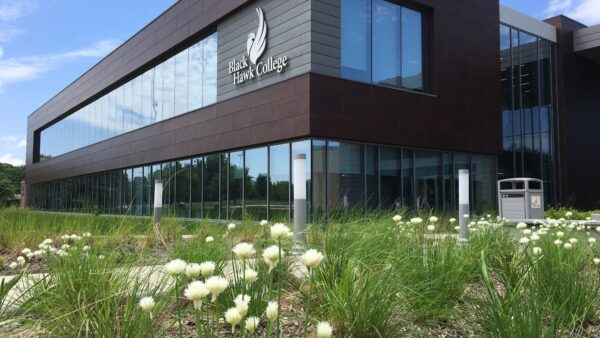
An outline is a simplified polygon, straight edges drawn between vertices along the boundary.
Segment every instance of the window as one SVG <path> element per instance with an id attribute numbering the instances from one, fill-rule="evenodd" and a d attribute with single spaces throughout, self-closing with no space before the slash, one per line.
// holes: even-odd
<path id="1" fill-rule="evenodd" d="M 327 153 L 327 167 L 328 173 L 327 177 L 328 181 L 327 187 L 328 201 L 329 203 L 328 210 L 333 211 L 336 209 L 349 209 L 364 210 L 364 183 L 363 146 L 359 144 L 344 143 L 338 142 L 328 142 Z"/>
<path id="2" fill-rule="evenodd" d="M 210 219 L 219 219 L 220 175 L 221 154 L 215 154 L 205 157 L 203 179 L 203 217 Z"/>
<path id="3" fill-rule="evenodd" d="M 243 195 L 243 184 L 244 162 L 244 151 L 238 151 L 229 153 L 229 181 L 228 202 L 229 213 L 227 219 L 236 220 L 242 219 Z"/>
<path id="4" fill-rule="evenodd" d="M 421 12 L 384 0 L 343 0 L 341 8 L 341 76 L 349 79 L 416 91 L 425 91 L 424 71 L 423 16 Z"/>
<path id="5" fill-rule="evenodd" d="M 190 180 L 191 184 L 191 218 L 202 218 L 202 191 L 203 159 L 202 157 L 198 158 L 192 159 L 192 163 Z"/>
<path id="6" fill-rule="evenodd" d="M 43 160 L 63 154 L 151 124 L 201 108 L 217 101 L 217 34 L 214 33 L 181 52 L 122 85 L 47 128 L 41 131 L 38 158 Z"/>
<path id="7" fill-rule="evenodd" d="M 264 147 L 263 148 L 251 149 L 245 151 L 245 161 L 244 196 L 245 212 L 244 219 L 257 220 L 267 219 L 267 198 L 268 176 L 268 148 Z M 280 159 L 275 161 L 282 161 Z"/>
<path id="8" fill-rule="evenodd" d="M 380 149 L 381 200 L 381 205 L 383 209 L 396 209 L 401 207 L 402 191 L 402 173 L 401 169 L 402 153 L 402 149 L 398 148 L 382 147 Z"/>
<path id="9" fill-rule="evenodd" d="M 191 166 L 191 162 L 188 158 L 188 160 L 184 160 L 175 162 L 177 171 L 175 175 L 176 175 L 175 209 L 175 215 L 180 218 L 188 218 L 190 211 L 190 182 Z"/>
<path id="10" fill-rule="evenodd" d="M 269 150 L 270 159 L 269 164 L 269 218 L 274 221 L 279 221 L 288 222 L 290 207 L 289 208 L 290 199 L 290 153 L 289 144 L 271 146 Z"/>

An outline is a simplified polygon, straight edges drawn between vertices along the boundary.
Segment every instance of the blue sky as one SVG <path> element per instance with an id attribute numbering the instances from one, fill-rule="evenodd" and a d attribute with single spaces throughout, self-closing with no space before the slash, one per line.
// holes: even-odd
<path id="1" fill-rule="evenodd" d="M 0 162 L 23 164 L 25 156 L 26 118 L 30 114 L 144 26 L 173 4 L 176 0 L 0 0 L 0 118 Z M 563 13 L 588 25 L 600 23 L 600 0 L 500 0 L 506 5 L 540 19 Z"/>

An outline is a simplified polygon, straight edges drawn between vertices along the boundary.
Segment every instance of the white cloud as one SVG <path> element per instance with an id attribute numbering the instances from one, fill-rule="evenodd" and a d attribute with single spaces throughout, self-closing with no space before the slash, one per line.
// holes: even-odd
<path id="1" fill-rule="evenodd" d="M 66 57 L 102 57 L 113 51 L 119 44 L 119 41 L 115 39 L 108 39 L 102 40 L 97 42 L 90 46 L 76 51 L 68 52 L 63 55 Z"/>
<path id="2" fill-rule="evenodd" d="M 600 23 L 600 0 L 549 0 L 548 4 L 544 13 L 547 16 L 553 16 L 561 14 L 588 25 L 594 25 Z"/>
<path id="3" fill-rule="evenodd" d="M 11 153 L 7 153 L 1 156 L 0 157 L 0 163 L 6 163 L 10 164 L 14 166 L 19 166 L 24 165 L 24 161 L 18 158 L 15 158 Z"/>
<path id="4" fill-rule="evenodd" d="M 19 141 L 16 145 L 17 148 L 25 148 L 27 144 L 25 139 L 23 139 Z"/>
<path id="5" fill-rule="evenodd" d="M 15 27 L 3 27 L 5 28 L 0 28 L 0 42 L 7 42 L 23 34 L 23 30 Z"/>
<path id="6" fill-rule="evenodd" d="M 36 56 L 19 57 L 0 59 L 0 93 L 6 84 L 30 80 L 57 67 L 62 64 L 74 59 L 88 57 L 101 57 L 107 54 L 118 46 L 119 42 L 114 39 L 105 39 L 97 42 L 87 47 L 81 49 L 59 53 Z"/>
<path id="7" fill-rule="evenodd" d="M 6 136 L 4 136 L 0 137 L 0 140 L 3 142 L 7 143 L 11 143 L 15 142 L 18 138 L 18 137 L 10 135 Z"/>
<path id="8" fill-rule="evenodd" d="M 39 4 L 39 0 L 0 0 L 0 21 L 12 21 L 17 19 L 38 8 Z"/>

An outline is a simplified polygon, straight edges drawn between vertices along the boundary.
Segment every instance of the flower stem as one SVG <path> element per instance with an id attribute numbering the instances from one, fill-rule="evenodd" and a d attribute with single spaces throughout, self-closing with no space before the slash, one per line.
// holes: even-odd
<path id="1" fill-rule="evenodd" d="M 303 332 L 303 337 L 306 338 L 308 335 L 308 331 L 309 315 L 311 303 L 312 285 L 311 281 L 312 275 L 312 271 L 313 270 L 309 269 L 309 276 L 308 280 L 309 288 L 309 292 L 307 292 L 306 299 L 306 305 L 305 316 Z"/>
<path id="2" fill-rule="evenodd" d="M 281 336 L 280 318 L 281 306 L 281 285 L 282 275 L 281 270 L 282 260 L 282 256 L 281 241 L 279 238 L 278 243 L 279 254 L 278 269 L 278 300 L 277 307 L 278 305 L 277 319 L 276 336 L 279 337 Z"/>
<path id="3" fill-rule="evenodd" d="M 177 310 L 178 321 L 179 335 L 180 338 L 183 336 L 182 333 L 182 329 L 181 310 L 180 301 L 178 295 L 179 290 L 178 285 L 178 279 L 179 278 L 175 277 L 175 294 Z"/>
<path id="4" fill-rule="evenodd" d="M 199 337 L 203 337 L 202 330 L 201 315 L 200 310 L 195 308 L 195 314 L 197 325 L 197 336 Z"/>

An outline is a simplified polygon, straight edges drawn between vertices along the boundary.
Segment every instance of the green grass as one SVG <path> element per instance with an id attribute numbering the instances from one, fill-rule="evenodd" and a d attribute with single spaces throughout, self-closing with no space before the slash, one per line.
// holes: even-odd
<path id="1" fill-rule="evenodd" d="M 433 231 L 427 230 L 431 213 L 402 211 L 403 223 L 395 224 L 391 211 L 369 216 L 359 213 L 339 213 L 326 224 L 314 224 L 309 227 L 309 247 L 321 251 L 326 257 L 307 279 L 296 279 L 292 273 L 295 268 L 292 242 L 283 242 L 286 258 L 271 272 L 260 256 L 265 248 L 278 242 L 270 238 L 269 229 L 253 221 L 243 222 L 230 232 L 224 223 L 184 221 L 166 218 L 157 230 L 143 218 L 35 213 L 12 209 L 0 210 L 0 244 L 8 265 L 25 246 L 34 249 L 46 238 L 52 238 L 56 248 L 65 243 L 60 237 L 64 234 L 91 232 L 93 237 L 79 241 L 69 240 L 68 256 L 47 255 L 29 262 L 46 273 L 23 290 L 26 297 L 9 307 L 1 303 L 11 284 L 0 287 L 0 322 L 12 323 L 0 327 L 0 336 L 9 335 L 16 322 L 42 336 L 146 337 L 176 335 L 178 330 L 175 296 L 179 297 L 184 317 L 195 324 L 193 306 L 182 294 L 190 280 L 184 276 L 179 277 L 177 291 L 173 287 L 172 279 L 158 273 L 150 284 L 150 275 L 140 273 L 140 266 L 149 266 L 159 272 L 168 260 L 178 258 L 190 263 L 213 261 L 217 264 L 216 274 L 223 274 L 232 262 L 237 269 L 229 286 L 214 304 L 206 300 L 200 313 L 207 326 L 216 329 L 217 318 L 234 305 L 233 299 L 242 292 L 252 298 L 247 314 L 262 317 L 262 326 L 267 325 L 264 313 L 268 301 L 279 299 L 278 286 L 284 287 L 281 296 L 285 317 L 302 328 L 305 309 L 310 306 L 308 330 L 312 332 L 317 321 L 328 321 L 334 326 L 335 337 L 414 337 L 448 335 L 502 337 L 537 337 L 582 336 L 592 328 L 598 330 L 600 309 L 600 265 L 593 264 L 593 258 L 600 257 L 600 244 L 588 244 L 588 229 L 581 231 L 569 229 L 567 221 L 548 228 L 538 240 L 520 245 L 519 238 L 533 235 L 506 227 L 485 216 L 483 222 L 474 217 L 468 245 L 457 244 L 455 226 L 449 222 L 452 214 L 440 215 Z M 241 242 L 253 243 L 256 253 L 254 259 L 245 263 L 236 259 L 230 248 Z M 152 318 L 137 305 L 142 296 L 154 296 L 156 304 Z M 244 266 L 258 270 L 258 281 L 246 286 L 241 271 Z M 578 239 L 571 249 L 554 244 L 558 231 L 565 232 L 561 240 Z M 184 327 L 186 337 L 196 335 L 195 327 L 191 324 Z M 409 220 L 417 215 L 423 219 L 423 224 L 409 224 Z M 533 255 L 534 246 L 542 249 L 542 255 Z M 182 234 L 198 236 L 193 239 L 181 239 Z M 208 235 L 215 239 L 209 244 L 205 240 Z"/>

